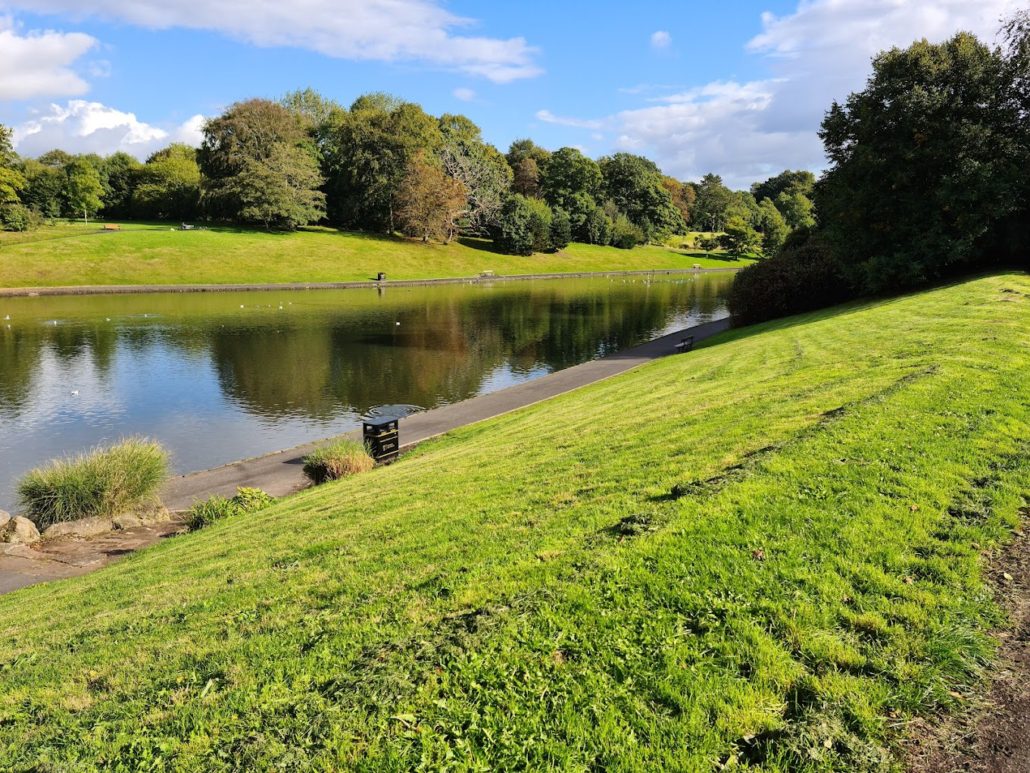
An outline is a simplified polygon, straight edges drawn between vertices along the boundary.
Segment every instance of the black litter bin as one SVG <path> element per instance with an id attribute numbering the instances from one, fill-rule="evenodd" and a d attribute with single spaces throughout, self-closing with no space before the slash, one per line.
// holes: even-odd
<path id="1" fill-rule="evenodd" d="M 399 455 L 399 418 L 374 418 L 363 421 L 363 436 L 364 442 L 374 460 L 378 463 L 388 463 L 394 461 Z"/>

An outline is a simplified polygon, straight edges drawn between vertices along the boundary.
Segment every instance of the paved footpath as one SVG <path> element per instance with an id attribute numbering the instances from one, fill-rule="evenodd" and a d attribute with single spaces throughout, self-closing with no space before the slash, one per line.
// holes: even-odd
<path id="1" fill-rule="evenodd" d="M 586 362 L 509 388 L 410 416 L 400 421 L 402 449 L 449 431 L 515 410 L 622 373 L 652 360 L 674 353 L 676 344 L 689 334 L 696 343 L 729 329 L 731 321 L 723 319 L 680 331 L 602 359 Z M 258 487 L 279 498 L 308 486 L 301 469 L 304 456 L 327 441 L 321 440 L 275 453 L 236 462 L 208 470 L 179 476 L 169 481 L 161 492 L 161 500 L 170 511 L 187 510 L 193 503 L 216 494 L 231 497 L 240 486 Z M 116 532 L 102 540 L 58 540 L 41 551 L 22 548 L 6 555 L 0 552 L 0 594 L 34 583 L 85 573 L 166 536 L 172 529 L 164 527 L 130 533 Z M 119 534 L 123 534 L 124 545 L 115 545 Z M 346 436 L 360 438 L 360 430 Z"/>

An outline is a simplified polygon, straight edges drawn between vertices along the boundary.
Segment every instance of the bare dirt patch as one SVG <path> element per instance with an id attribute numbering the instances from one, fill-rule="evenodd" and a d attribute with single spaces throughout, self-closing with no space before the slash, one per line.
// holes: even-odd
<path id="1" fill-rule="evenodd" d="M 31 545 L 0 546 L 0 593 L 6 593 L 28 585 L 80 575 L 101 567 L 137 550 L 180 532 L 183 528 L 183 517 L 178 515 L 167 521 L 110 531 L 100 536 L 85 538 L 70 536 L 41 541 Z"/>
<path id="2" fill-rule="evenodd" d="M 988 771 L 992 773 L 1025 773 L 1030 770 L 1030 535 L 1027 530 L 1030 508 L 1023 508 L 1023 525 L 1014 540 L 991 565 L 988 574 L 1000 602 L 1009 614 L 1011 628 L 996 633 L 999 643 L 998 659 L 986 695 L 960 715 L 936 724 L 921 721 L 913 722 L 906 750 L 907 768 L 918 773 L 950 773 L 954 771 Z"/>

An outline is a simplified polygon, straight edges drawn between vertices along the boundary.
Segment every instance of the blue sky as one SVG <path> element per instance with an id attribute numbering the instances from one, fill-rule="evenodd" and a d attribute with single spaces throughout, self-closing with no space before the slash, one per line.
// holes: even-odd
<path id="1" fill-rule="evenodd" d="M 824 161 L 815 131 L 829 102 L 862 85 L 874 52 L 924 36 L 939 40 L 965 28 L 992 40 L 1000 18 L 1021 4 L 1015 0 L 740 0 L 733 2 L 541 2 L 499 3 L 429 0 L 0 0 L 0 122 L 16 127 L 17 150 L 32 156 L 53 146 L 102 152 L 123 149 L 142 157 L 173 140 L 196 142 L 202 121 L 236 100 L 253 96 L 276 97 L 291 89 L 310 86 L 346 104 L 362 93 L 380 89 L 420 103 L 431 113 L 463 112 L 482 126 L 486 138 L 503 149 L 515 138 L 527 136 L 550 148 L 574 144 L 595 157 L 618 149 L 643 153 L 683 180 L 714 170 L 739 187 L 787 167 L 819 169 Z"/>

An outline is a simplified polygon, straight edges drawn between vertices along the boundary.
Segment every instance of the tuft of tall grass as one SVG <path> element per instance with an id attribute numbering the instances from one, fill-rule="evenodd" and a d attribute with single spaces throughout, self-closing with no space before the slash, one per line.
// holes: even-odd
<path id="1" fill-rule="evenodd" d="M 364 444 L 353 439 L 340 439 L 315 450 L 304 459 L 303 473 L 316 485 L 373 469 L 375 463 Z"/>
<path id="2" fill-rule="evenodd" d="M 77 456 L 52 461 L 25 474 L 17 486 L 19 502 L 24 514 L 41 529 L 56 523 L 91 517 L 113 517 L 151 501 L 167 475 L 168 453 L 159 443 L 145 438 L 129 438 L 107 448 L 98 448 Z"/>
<path id="3" fill-rule="evenodd" d="M 236 495 L 229 499 L 217 495 L 196 504 L 190 509 L 186 527 L 191 531 L 197 530 L 228 517 L 253 512 L 269 506 L 275 502 L 275 498 L 258 488 L 241 487 L 237 489 Z"/>

